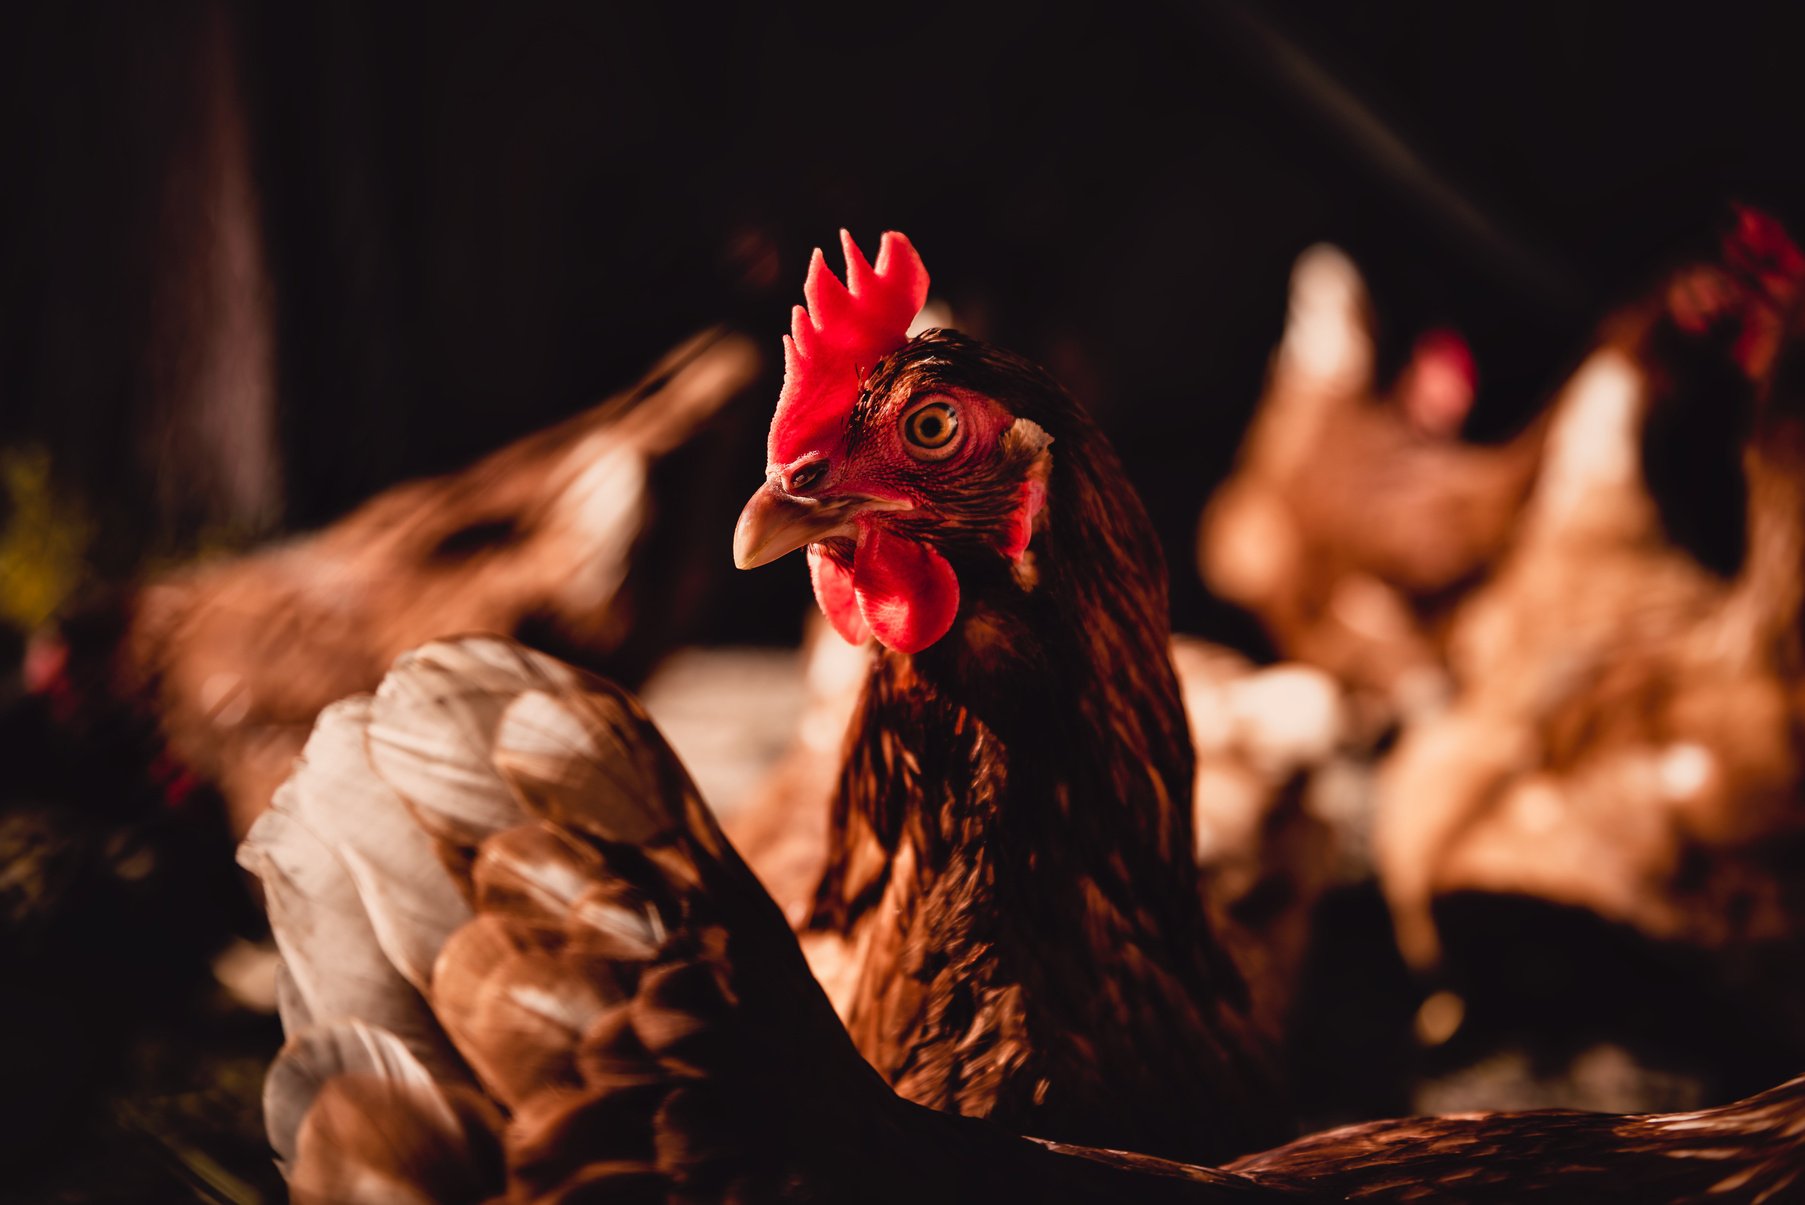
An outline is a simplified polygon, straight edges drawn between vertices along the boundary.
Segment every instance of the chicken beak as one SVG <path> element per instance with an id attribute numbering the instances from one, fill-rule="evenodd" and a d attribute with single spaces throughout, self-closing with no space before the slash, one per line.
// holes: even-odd
<path id="1" fill-rule="evenodd" d="M 740 514 L 734 533 L 734 558 L 737 568 L 749 569 L 765 565 L 798 548 L 833 536 L 855 534 L 851 518 L 867 498 L 810 498 L 794 496 L 785 492 L 774 478 L 755 492 Z"/>

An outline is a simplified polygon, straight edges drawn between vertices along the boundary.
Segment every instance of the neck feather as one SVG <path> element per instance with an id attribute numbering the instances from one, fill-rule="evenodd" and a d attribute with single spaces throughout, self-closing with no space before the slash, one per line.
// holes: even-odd
<path id="1" fill-rule="evenodd" d="M 1163 564 L 1145 517 L 1104 444 L 1063 432 L 1057 436 L 1048 525 L 1036 536 L 1037 584 L 1025 591 L 1005 569 L 988 578 L 960 566 L 964 611 L 949 637 L 919 655 L 878 654 L 849 739 L 813 925 L 852 937 L 864 953 L 845 1019 L 860 1049 L 906 1098 L 1074 1140 L 1202 1158 L 1245 1147 L 1274 1120 L 1264 1035 L 1250 1016 L 1249 985 L 1207 921 L 1192 851 L 1190 798 L 1193 758 L 1170 653 Z M 1185 1086 L 1175 1104 L 1168 1090 L 1172 1067 Z M 1161 1067 L 1157 1083 L 1139 1069 Z"/>
<path id="2" fill-rule="evenodd" d="M 1152 900 L 1176 918 L 1196 907 L 1190 802 L 1193 757 L 1169 650 L 1170 632 L 1163 561 L 1146 516 L 1106 443 L 1080 416 L 1070 416 L 1055 448 L 1048 524 L 1034 543 L 1037 582 L 1026 591 L 1004 565 L 960 567 L 967 602 L 951 635 L 914 657 L 879 651 L 852 731 L 834 813 L 834 843 L 817 922 L 839 926 L 874 885 L 851 864 L 853 834 L 868 834 L 889 854 L 913 822 L 921 829 L 916 858 L 937 861 L 967 843 L 1006 858 L 1004 872 L 1046 872 L 1081 857 L 1094 878 Z"/>

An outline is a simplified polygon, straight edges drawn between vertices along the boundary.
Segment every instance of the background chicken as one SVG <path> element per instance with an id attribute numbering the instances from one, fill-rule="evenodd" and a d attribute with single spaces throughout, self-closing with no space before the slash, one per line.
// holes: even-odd
<path id="1" fill-rule="evenodd" d="M 634 681 L 688 631 L 727 557 L 707 554 L 736 501 L 711 468 L 747 418 L 762 359 L 741 336 L 715 330 L 674 349 L 634 389 L 449 476 L 395 487 L 321 532 L 239 557 L 169 572 L 66 616 L 56 633 L 39 632 L 0 691 L 0 755 L 11 769 L 0 802 L 0 948 L 15 973 L 0 994 L 1 1052 L 14 1073 L 0 1099 L 0 1161 L 37 1159 L 47 1138 L 99 1127 L 203 1183 L 217 1158 L 260 1167 L 259 1150 L 238 1144 L 252 1105 L 234 1098 L 231 1077 L 261 1061 L 269 1008 L 266 958 L 245 941 L 263 928 L 226 853 L 289 771 L 320 708 L 347 693 L 372 687 L 398 652 L 431 636 L 473 629 L 517 633 Z M 136 1095 L 116 1104 L 104 1094 L 122 1081 L 182 1082 L 198 1049 L 224 1069 L 191 1108 L 210 1118 L 206 1151 L 195 1147 L 190 1115 L 157 1114 Z M 130 982 L 136 1004 L 128 1022 L 110 1015 L 118 984 Z"/>
<path id="2" fill-rule="evenodd" d="M 1233 472 L 1208 504 L 1199 536 L 1199 561 L 1210 588 L 1256 614 L 1283 655 L 1323 667 L 1356 691 L 1367 730 L 1378 732 L 1398 715 L 1434 705 L 1446 696 L 1442 628 L 1454 602 L 1484 575 L 1505 546 L 1538 462 L 1543 429 L 1538 421 L 1501 447 L 1474 445 L 1459 438 L 1478 385 L 1471 353 L 1457 335 L 1439 330 L 1420 339 L 1409 362 L 1388 389 L 1378 384 L 1370 299 L 1353 262 L 1334 248 L 1319 245 L 1301 255 L 1292 273 L 1289 312 L 1265 393 Z"/>
<path id="3" fill-rule="evenodd" d="M 709 796 L 735 846 L 795 927 L 808 921 L 830 848 L 829 817 L 844 759 L 847 733 L 868 677 L 868 655 L 862 647 L 847 643 L 817 612 L 807 622 L 798 673 L 803 700 L 779 757 L 760 766 L 757 779 L 737 800 Z M 668 726 L 654 695 L 649 702 L 662 725 Z"/>
<path id="4" fill-rule="evenodd" d="M 1315 667 L 1286 663 L 1258 668 L 1236 652 L 1181 635 L 1173 640 L 1172 655 L 1196 752 L 1193 814 L 1195 849 L 1209 907 L 1254 988 L 1257 1011 L 1283 1036 L 1288 1029 L 1308 955 L 1317 936 L 1317 910 L 1330 890 L 1362 875 L 1370 802 L 1369 775 L 1363 764 L 1365 737 L 1355 720 L 1353 705 L 1334 678 Z"/>
<path id="5" fill-rule="evenodd" d="M 234 831 L 244 831 L 285 776 L 319 710 L 333 700 L 371 687 L 398 653 L 434 636 L 476 629 L 517 634 L 634 682 L 683 634 L 718 572 L 701 533 L 718 528 L 731 495 L 711 487 L 716 459 L 733 441 L 734 401 L 749 397 L 761 360 L 743 337 L 716 330 L 671 351 L 634 389 L 509 447 L 454 475 L 396 486 L 321 532 L 236 558 L 172 572 L 66 623 L 66 638 L 41 638 L 27 670 L 56 710 L 122 714 L 118 728 L 144 727 L 138 751 L 174 791 L 214 785 L 223 794 Z"/>
<path id="6" fill-rule="evenodd" d="M 1805 264 L 1771 219 L 1743 212 L 1718 264 L 1682 270 L 1645 303 L 1617 316 L 1557 402 L 1544 467 L 1508 561 L 1457 618 L 1452 644 L 1460 692 L 1452 712 L 1408 731 L 1383 773 L 1377 836 L 1380 869 L 1403 951 L 1420 968 L 1442 967 L 1472 992 L 1501 992 L 1525 1019 L 1532 999 L 1625 963 L 1598 951 L 1632 945 L 1633 957 L 1600 1008 L 1577 1008 L 1568 1022 L 1611 1030 L 1622 1001 L 1640 989 L 1680 1002 L 1667 1026 L 1695 1050 L 1753 1031 L 1732 1084 L 1758 1078 L 1799 1048 L 1795 966 L 1799 913 L 1798 621 L 1802 502 L 1792 355 L 1768 368 Z M 1652 417 L 1676 407 L 1712 415 L 1723 440 L 1742 444 L 1747 493 L 1746 550 L 1733 577 L 1721 579 L 1672 536 L 1649 490 L 1643 447 Z M 1558 973 L 1546 953 L 1516 954 L 1537 912 L 1507 909 L 1509 899 L 1535 901 L 1606 922 L 1582 942 L 1576 920 L 1554 915 L 1578 953 Z M 1721 1073 L 1737 1059 L 1713 1050 L 1704 1059 Z M 1520 977 L 1526 957 L 1544 969 Z M 1709 446 L 1687 445 L 1702 460 Z"/>

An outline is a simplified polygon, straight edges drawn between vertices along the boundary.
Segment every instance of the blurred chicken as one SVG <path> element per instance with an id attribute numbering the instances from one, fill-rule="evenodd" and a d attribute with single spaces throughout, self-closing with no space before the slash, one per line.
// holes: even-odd
<path id="1" fill-rule="evenodd" d="M 1458 617 L 1451 645 L 1462 694 L 1452 711 L 1407 733 L 1383 774 L 1377 837 L 1379 867 L 1405 955 L 1420 968 L 1433 967 L 1444 953 L 1432 905 L 1461 891 L 1537 899 L 1584 910 L 1652 939 L 1770 956 L 1770 964 L 1796 964 L 1805 925 L 1805 824 L 1799 631 L 1805 532 L 1805 347 L 1796 332 L 1774 367 L 1785 314 L 1798 297 L 1805 261 L 1770 220 L 1744 212 L 1718 263 L 1678 272 L 1654 298 L 1619 315 L 1556 402 L 1543 470 L 1508 562 Z M 1642 435 L 1650 414 L 1669 407 L 1706 408 L 1731 434 L 1755 415 L 1742 451 L 1747 490 L 1747 544 L 1740 570 L 1726 582 L 1669 539 L 1644 481 Z"/>
<path id="2" fill-rule="evenodd" d="M 1366 289 L 1352 262 L 1334 248 L 1319 246 L 1304 252 L 1294 269 L 1288 317 L 1264 399 L 1250 429 L 1237 467 L 1206 508 L 1200 530 L 1199 563 L 1211 589 L 1256 614 L 1283 655 L 1325 668 L 1355 691 L 1369 729 L 1444 698 L 1442 625 L 1454 601 L 1484 575 L 1502 549 L 1537 468 L 1543 427 L 1538 421 L 1506 445 L 1485 448 L 1458 438 L 1477 389 L 1474 365 L 1464 342 L 1448 331 L 1426 334 L 1390 391 L 1381 393 L 1374 380 L 1374 344 Z"/>
<path id="3" fill-rule="evenodd" d="M 1727 1108 L 1671 1116 L 1617 1117 L 1556 1112 L 1380 1122 L 1329 1132 L 1213 1170 L 1128 1153 L 1027 1140 L 979 1119 L 934 1112 L 895 1096 L 860 1057 L 806 966 L 787 923 L 737 856 L 644 712 L 620 690 L 499 639 L 439 642 L 403 658 L 376 693 L 327 708 L 297 768 L 240 852 L 261 880 L 285 963 L 279 997 L 289 1038 L 265 1082 L 265 1122 L 297 1205 L 510 1200 L 689 1201 L 1229 1202 L 1238 1201 L 1514 1202 L 1524 1200 L 1751 1203 L 1774 1200 L 1800 1176 L 1805 1144 L 1805 1079 Z"/>
<path id="4" fill-rule="evenodd" d="M 553 428 L 534 434 L 456 474 L 396 486 L 322 531 L 240 557 L 170 573 L 66 627 L 61 640 L 38 642 L 33 684 L 67 713 L 125 713 L 143 730 L 144 755 L 173 795 L 207 783 L 224 793 L 234 831 L 246 829 L 287 772 L 319 710 L 337 698 L 372 687 L 397 653 L 438 635 L 473 630 L 513 633 L 629 680 L 638 679 L 682 634 L 718 563 L 707 539 L 731 513 L 732 498 L 711 487 L 720 456 L 739 441 L 721 436 L 761 368 L 761 358 L 745 338 L 719 331 L 698 336 L 668 354 L 636 387 Z"/>

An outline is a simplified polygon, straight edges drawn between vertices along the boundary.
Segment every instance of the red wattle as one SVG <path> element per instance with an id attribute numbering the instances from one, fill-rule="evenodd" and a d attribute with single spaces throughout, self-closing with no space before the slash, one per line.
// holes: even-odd
<path id="1" fill-rule="evenodd" d="M 836 631 L 850 644 L 862 644 L 871 631 L 860 613 L 855 597 L 852 572 L 827 555 L 819 545 L 810 545 L 806 551 L 812 585 L 818 605 Z"/>
<path id="2" fill-rule="evenodd" d="M 949 632 L 957 613 L 959 598 L 958 580 L 949 562 L 927 545 L 888 533 L 873 523 L 863 528 L 854 558 L 852 581 L 858 609 L 869 629 L 883 645 L 895 651 L 913 654 L 933 644 Z"/>

